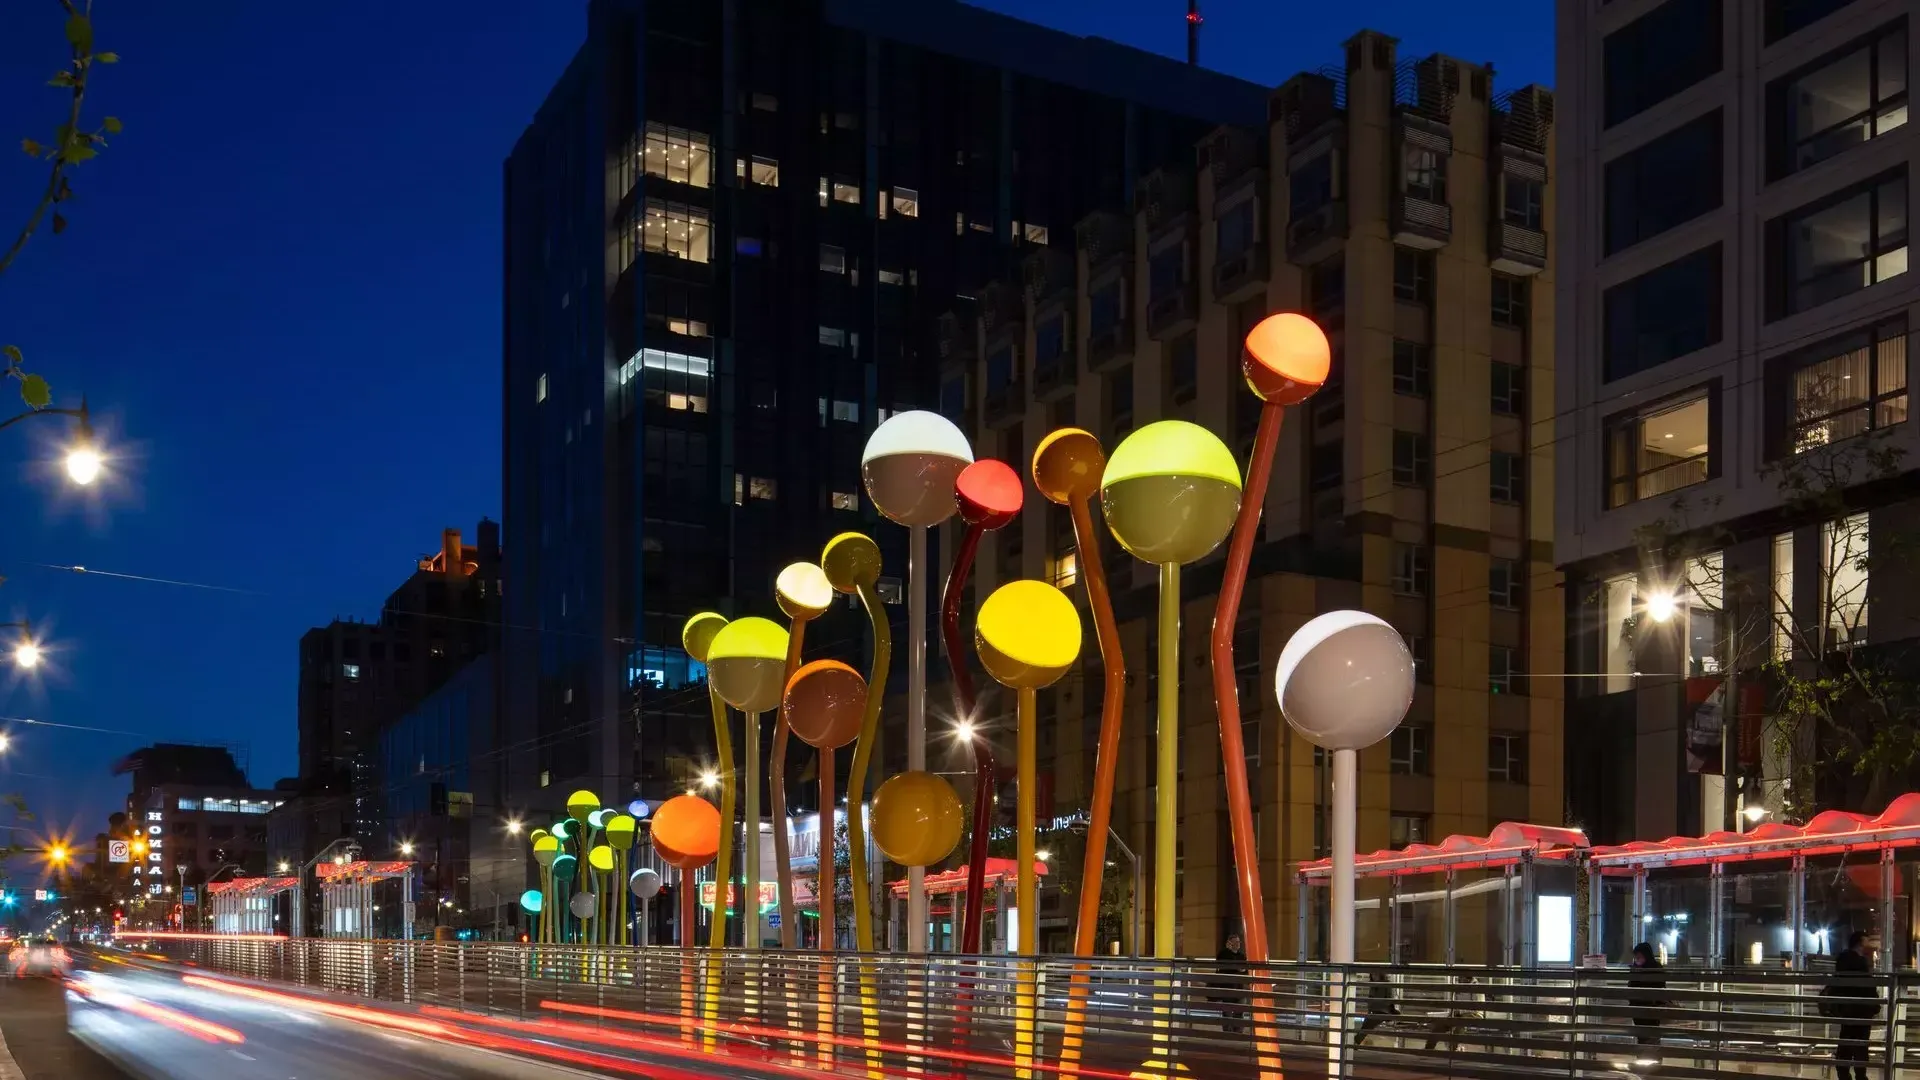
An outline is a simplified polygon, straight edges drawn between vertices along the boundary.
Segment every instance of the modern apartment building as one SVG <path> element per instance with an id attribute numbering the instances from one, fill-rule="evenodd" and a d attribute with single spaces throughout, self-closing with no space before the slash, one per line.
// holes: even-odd
<path id="1" fill-rule="evenodd" d="M 1555 551 L 1566 572 L 1569 809 L 1598 841 L 1689 835 L 1827 807 L 1873 809 L 1914 781 L 1910 771 L 1856 770 L 1860 695 L 1849 689 L 1818 710 L 1783 706 L 1793 681 L 1871 669 L 1902 680 L 1905 650 L 1920 634 L 1919 580 L 1898 552 L 1916 522 L 1907 358 L 1920 281 L 1908 273 L 1907 207 L 1919 138 L 1908 123 L 1908 67 L 1916 26 L 1912 4 L 1895 0 L 1564 0 L 1559 4 L 1560 156 L 1556 164 L 1559 443 Z M 1883 700 L 1898 717 L 1916 679 Z M 1901 720 L 1880 729 L 1899 738 Z"/>
<path id="2" fill-rule="evenodd" d="M 935 317 L 1028 252 L 1072 248 L 1072 225 L 1093 210 L 1128 206 L 1134 178 L 1161 162 L 1186 159 L 1195 140 L 1220 122 L 1259 123 L 1266 94 L 1261 87 L 1099 39 L 1075 37 L 946 0 L 900 5 L 867 0 L 593 0 L 587 39 L 505 162 L 504 501 L 510 545 L 501 709 L 513 754 L 497 755 L 475 773 L 477 805 L 548 813 L 582 785 L 611 801 L 668 788 L 674 763 L 711 753 L 700 667 L 678 648 L 683 620 L 702 609 L 775 615 L 771 582 L 782 564 L 815 557 L 837 531 L 873 528 L 886 548 L 892 597 L 905 570 L 906 535 L 864 506 L 858 462 L 865 439 L 890 411 L 935 403 Z M 863 650 L 860 612 L 836 607 L 808 636 L 817 649 Z M 497 849 L 517 866 L 522 843 Z"/>
<path id="3" fill-rule="evenodd" d="M 941 342 L 942 407 L 974 436 L 977 452 L 1026 468 L 1046 432 L 1070 424 L 1096 433 L 1110 452 L 1129 431 L 1158 419 L 1185 418 L 1220 434 L 1245 465 L 1259 410 L 1238 371 L 1243 334 L 1270 311 L 1306 311 L 1328 330 L 1335 358 L 1329 385 L 1286 419 L 1237 634 L 1244 733 L 1257 808 L 1264 894 L 1276 953 L 1296 952 L 1296 864 L 1325 855 L 1328 767 L 1311 745 L 1291 732 L 1274 701 L 1271 676 L 1285 640 L 1312 615 L 1344 606 L 1372 610 L 1404 631 L 1418 663 L 1418 695 L 1405 726 L 1361 757 L 1361 850 L 1484 833 L 1501 820 L 1559 822 L 1563 812 L 1560 679 L 1563 644 L 1561 597 L 1552 548 L 1554 294 L 1547 225 L 1553 214 L 1554 97 L 1538 86 L 1497 95 L 1490 69 L 1441 55 L 1402 61 L 1393 38 L 1367 30 L 1347 42 L 1343 64 L 1297 75 L 1271 93 L 1264 125 L 1213 129 L 1189 157 L 1143 176 L 1131 211 L 1080 218 L 1072 238 L 1027 254 L 1019 271 L 980 288 L 978 310 L 955 309 Z M 1183 955 L 1212 955 L 1238 918 L 1207 645 L 1224 548 L 1183 574 L 1179 930 Z M 1116 824 L 1129 847 L 1151 861 L 1153 824 L 1156 573 L 1108 540 L 1103 552 L 1125 641 L 1129 689 Z M 1039 746 L 1052 797 L 1041 818 L 1085 810 L 1099 719 L 1100 660 L 1090 631 L 1079 668 L 1042 696 Z M 975 596 L 1012 577 L 1052 579 L 1084 605 L 1067 512 L 1030 495 L 1021 519 L 984 545 Z M 1403 920 L 1403 958 L 1438 959 L 1438 918 Z M 1361 958 L 1386 958 L 1386 921 L 1362 918 Z M 1475 957 L 1485 940 L 1463 909 L 1460 957 Z M 999 699 L 994 730 L 1011 742 L 1011 701 Z M 1072 910 L 1042 908 L 1042 926 L 1070 924 Z"/>

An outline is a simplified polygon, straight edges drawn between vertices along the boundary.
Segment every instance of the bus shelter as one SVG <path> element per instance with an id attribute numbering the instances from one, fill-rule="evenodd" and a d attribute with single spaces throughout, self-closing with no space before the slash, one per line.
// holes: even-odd
<path id="1" fill-rule="evenodd" d="M 984 935 L 991 944 L 989 951 L 1011 953 L 1019 935 L 1018 920 L 1039 915 L 1016 910 L 1014 899 L 1019 867 L 1016 859 L 988 857 L 983 875 Z M 965 911 L 969 868 L 965 866 L 926 875 L 925 884 L 929 900 L 930 949 L 936 952 L 956 950 Z M 889 922 L 892 948 L 904 948 L 908 883 L 905 879 L 888 882 L 893 917 Z M 1043 860 L 1033 863 L 1038 877 L 1048 876 L 1048 864 Z"/>
<path id="2" fill-rule="evenodd" d="M 1356 907 L 1368 958 L 1396 964 L 1425 963 L 1522 966 L 1573 962 L 1577 863 L 1590 847 L 1584 833 L 1577 829 L 1508 822 L 1498 825 L 1486 836 L 1451 835 L 1438 844 L 1417 844 L 1355 856 Z M 1331 859 L 1303 863 L 1297 872 L 1299 958 L 1324 958 L 1324 931 Z"/>
<path id="3" fill-rule="evenodd" d="M 1729 832 L 1593 848 L 1585 861 L 1589 902 L 1587 936 L 1593 951 L 1623 957 L 1636 943 L 1646 942 L 1669 964 L 1708 966 L 1764 965 L 1801 970 L 1844 949 L 1852 932 L 1865 932 L 1877 940 L 1877 967 L 1884 972 L 1914 960 L 1913 896 L 1920 877 L 1920 792 L 1899 796 L 1878 816 L 1826 810 L 1803 825 L 1768 822 L 1743 833 Z"/>
<path id="4" fill-rule="evenodd" d="M 290 876 L 280 877 L 239 877 L 207 885 L 204 892 L 211 909 L 211 931 L 222 934 L 263 934 L 276 932 L 274 921 L 277 897 L 297 889 L 300 879 Z"/>
<path id="5" fill-rule="evenodd" d="M 413 877 L 414 863 L 406 861 L 374 862 L 356 860 L 321 864 L 317 869 L 323 897 L 323 933 L 325 937 L 369 939 L 376 937 L 377 887 L 386 881 L 401 881 L 400 938 L 410 940 L 413 936 L 414 910 Z"/>

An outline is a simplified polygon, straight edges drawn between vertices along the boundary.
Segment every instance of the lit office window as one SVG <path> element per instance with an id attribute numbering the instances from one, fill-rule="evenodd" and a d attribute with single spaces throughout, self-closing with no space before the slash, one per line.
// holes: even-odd
<path id="1" fill-rule="evenodd" d="M 1864 643 L 1868 638 L 1868 599 L 1869 515 L 1863 512 L 1822 525 L 1822 567 L 1826 648 L 1835 648 Z"/>
<path id="2" fill-rule="evenodd" d="M 920 212 L 920 198 L 916 189 L 896 186 L 892 191 L 892 209 L 894 213 L 909 217 L 918 217 Z"/>
<path id="3" fill-rule="evenodd" d="M 1772 613 L 1773 617 L 1772 654 L 1776 661 L 1784 662 L 1792 659 L 1794 650 L 1793 593 L 1793 566 L 1794 554 L 1793 533 L 1785 532 L 1774 536 L 1772 547 Z"/>
<path id="4" fill-rule="evenodd" d="M 650 121 L 647 126 L 643 149 L 643 169 L 646 174 L 701 188 L 709 187 L 711 183 L 711 150 L 709 138 L 703 133 L 668 126 Z"/>
<path id="5" fill-rule="evenodd" d="M 649 252 L 668 255 L 699 263 L 709 263 L 711 254 L 711 231 L 708 213 L 702 208 L 654 199 L 648 199 L 643 226 L 643 247 Z"/>
<path id="6" fill-rule="evenodd" d="M 857 493 L 849 492 L 833 491 L 830 500 L 832 509 L 844 511 L 857 511 L 859 507 L 859 498 Z"/>

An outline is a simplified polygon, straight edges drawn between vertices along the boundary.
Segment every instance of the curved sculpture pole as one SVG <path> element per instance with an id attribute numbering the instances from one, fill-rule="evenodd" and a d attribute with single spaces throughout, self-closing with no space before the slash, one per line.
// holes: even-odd
<path id="1" fill-rule="evenodd" d="M 960 603 L 983 533 L 1003 527 L 1018 516 L 1024 499 L 1019 477 L 1006 463 L 986 458 L 965 467 L 955 481 L 955 503 L 965 527 L 943 590 L 940 628 L 950 670 L 957 718 L 964 738 L 971 744 L 976 768 L 960 953 L 977 955 L 981 950 L 984 916 L 984 885 L 996 782 L 995 764 L 990 741 L 972 730 L 976 718 L 977 698 L 960 630 Z"/>
<path id="2" fill-rule="evenodd" d="M 785 784 L 788 742 L 791 732 L 791 714 L 784 696 L 778 710 L 769 766 L 770 796 L 775 817 L 774 838 L 781 948 L 789 950 L 795 948 L 798 918 L 793 891 L 789 818 Z M 777 576 L 775 590 L 778 604 L 789 619 L 789 644 L 782 677 L 782 687 L 786 687 L 801 664 L 806 624 L 824 613 L 832 601 L 832 585 L 816 563 L 797 562 L 789 565 Z M 822 807 L 830 811 L 831 801 L 822 801 Z M 831 767 L 823 774 L 830 784 Z M 831 852 L 830 842 L 821 849 Z"/>
<path id="3" fill-rule="evenodd" d="M 1242 732 L 1234 640 L 1252 549 L 1258 536 L 1263 504 L 1286 406 L 1306 401 L 1325 381 L 1330 371 L 1330 346 L 1322 330 L 1307 317 L 1286 312 L 1265 318 L 1248 333 L 1241 364 L 1249 386 L 1263 402 L 1241 502 L 1224 565 L 1210 637 L 1212 674 L 1246 956 L 1256 965 L 1266 965 L 1271 957 Z M 1270 985 L 1262 978 L 1255 983 L 1253 1007 L 1256 1053 L 1262 1077 L 1279 1077 L 1281 1069 L 1278 1039 L 1273 1027 Z"/>
<path id="4" fill-rule="evenodd" d="M 1106 457 L 1096 436 L 1082 429 L 1066 428 L 1048 434 L 1036 449 L 1031 469 L 1037 490 L 1050 501 L 1068 508 L 1073 527 L 1078 574 L 1086 590 L 1103 667 L 1102 708 L 1081 885 L 1075 929 L 1075 955 L 1086 957 L 1097 951 L 1098 910 L 1102 889 L 1125 704 L 1125 660 L 1091 510 L 1091 500 L 1097 495 Z M 1062 1043 L 1061 1064 L 1074 1076 L 1081 1056 L 1088 985 L 1083 965 L 1071 980 L 1066 1023 Z"/>

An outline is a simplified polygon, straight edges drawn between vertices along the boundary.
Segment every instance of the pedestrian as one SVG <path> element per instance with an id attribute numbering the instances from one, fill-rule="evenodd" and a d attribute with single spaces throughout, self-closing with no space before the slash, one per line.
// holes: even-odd
<path id="1" fill-rule="evenodd" d="M 1223 1031 L 1231 1033 L 1244 1030 L 1239 1022 L 1245 1015 L 1244 1010 L 1237 1007 L 1243 991 L 1248 969 L 1242 938 L 1238 933 L 1229 933 L 1216 957 L 1216 978 L 1213 984 L 1216 992 L 1212 997 L 1213 1001 L 1222 1005 Z"/>
<path id="2" fill-rule="evenodd" d="M 1355 1041 L 1356 1048 L 1363 1045 L 1368 1034 L 1372 1029 L 1382 1026 L 1390 1019 L 1398 1016 L 1393 985 L 1384 972 L 1376 971 L 1369 974 L 1369 982 L 1364 999 L 1365 1015 Z"/>
<path id="3" fill-rule="evenodd" d="M 1627 999 L 1632 1010 L 1632 1022 L 1636 1029 L 1635 1041 L 1638 1045 L 1655 1047 L 1649 1053 L 1653 1061 L 1658 1061 L 1658 1048 L 1661 1044 L 1661 1017 L 1651 1011 L 1670 1005 L 1665 993 L 1667 985 L 1663 966 L 1648 943 L 1642 942 L 1633 947 Z"/>
<path id="4" fill-rule="evenodd" d="M 1835 957 L 1835 978 L 1821 991 L 1820 1015 L 1840 1021 L 1834 1058 L 1839 1080 L 1866 1080 L 1869 1038 L 1873 1021 L 1878 1015 L 1878 1004 L 1871 974 L 1871 965 L 1865 953 L 1867 934 L 1856 931 L 1850 936 L 1847 949 Z"/>

